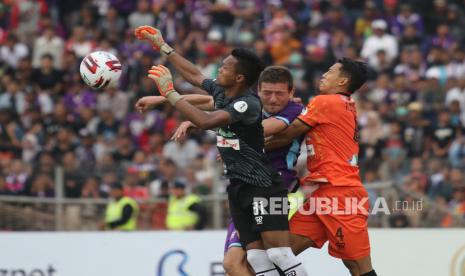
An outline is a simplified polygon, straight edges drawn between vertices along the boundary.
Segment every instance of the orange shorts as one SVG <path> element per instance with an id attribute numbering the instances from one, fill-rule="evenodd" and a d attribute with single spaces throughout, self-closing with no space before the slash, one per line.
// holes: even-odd
<path id="1" fill-rule="evenodd" d="M 328 184 L 319 185 L 321 186 L 308 197 L 306 201 L 299 211 L 293 216 L 289 223 L 291 233 L 307 237 L 313 241 L 316 248 L 321 248 L 325 242 L 329 240 L 329 254 L 334 257 L 346 260 L 356 260 L 370 255 L 370 247 L 367 222 L 369 206 L 368 195 L 364 187 L 336 186 Z"/>

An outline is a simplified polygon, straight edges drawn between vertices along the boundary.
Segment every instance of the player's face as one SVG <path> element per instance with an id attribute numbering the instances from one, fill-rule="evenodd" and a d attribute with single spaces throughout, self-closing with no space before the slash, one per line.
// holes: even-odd
<path id="1" fill-rule="evenodd" d="M 237 60 L 231 55 L 228 56 L 228 57 L 224 59 L 222 65 L 219 69 L 218 71 L 218 75 L 216 81 L 218 85 L 225 87 L 225 88 L 234 86 L 236 82 L 237 76 L 235 69 L 235 64 L 236 66 Z"/>
<path id="2" fill-rule="evenodd" d="M 338 63 L 335 63 L 334 65 L 330 67 L 328 71 L 322 76 L 319 86 L 320 94 L 332 94 L 340 92 L 347 92 L 345 91 L 341 91 L 341 85 L 342 87 L 347 84 L 348 78 L 342 75 L 341 74 L 340 67 L 341 69 L 342 64 Z"/>
<path id="3" fill-rule="evenodd" d="M 293 95 L 293 91 L 289 89 L 288 83 L 272 83 L 264 82 L 260 84 L 259 93 L 260 98 L 263 104 L 264 110 L 268 113 L 274 114 L 280 112 L 289 102 Z"/>

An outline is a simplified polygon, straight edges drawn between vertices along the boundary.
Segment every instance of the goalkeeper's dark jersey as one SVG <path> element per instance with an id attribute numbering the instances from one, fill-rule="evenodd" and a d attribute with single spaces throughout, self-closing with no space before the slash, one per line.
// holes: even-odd
<path id="1" fill-rule="evenodd" d="M 216 84 L 214 80 L 207 79 L 202 82 L 202 88 L 212 95 L 214 99 L 215 110 L 223 110 L 227 112 L 231 115 L 232 121 L 230 125 L 220 127 L 216 129 L 217 139 L 217 146 L 225 166 L 225 175 L 230 179 L 238 179 L 244 182 L 255 186 L 264 187 L 270 187 L 272 184 L 272 176 L 276 173 L 271 167 L 267 158 L 264 152 L 264 140 L 262 122 L 262 108 L 260 100 L 251 90 L 241 96 L 233 98 L 226 97 L 224 88 Z"/>

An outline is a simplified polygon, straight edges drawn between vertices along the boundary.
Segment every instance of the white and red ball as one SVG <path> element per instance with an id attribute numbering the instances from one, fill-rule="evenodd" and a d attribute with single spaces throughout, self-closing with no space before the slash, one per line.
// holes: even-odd
<path id="1" fill-rule="evenodd" d="M 108 86 L 113 86 L 117 84 L 121 74 L 122 65 L 116 56 L 108 52 L 102 51 L 97 51 L 89 54 L 83 59 L 80 65 L 80 73 L 83 80 L 87 85 L 95 89 L 101 89 Z"/>

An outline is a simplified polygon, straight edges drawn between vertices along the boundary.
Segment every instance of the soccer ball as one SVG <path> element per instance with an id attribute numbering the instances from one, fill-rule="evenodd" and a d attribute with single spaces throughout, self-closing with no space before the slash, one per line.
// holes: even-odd
<path id="1" fill-rule="evenodd" d="M 95 89 L 101 89 L 109 85 L 116 85 L 120 77 L 122 67 L 120 62 L 117 57 L 112 54 L 108 52 L 102 51 L 97 51 L 89 54 L 83 59 L 80 65 L 80 73 L 83 80 L 87 85 Z"/>

